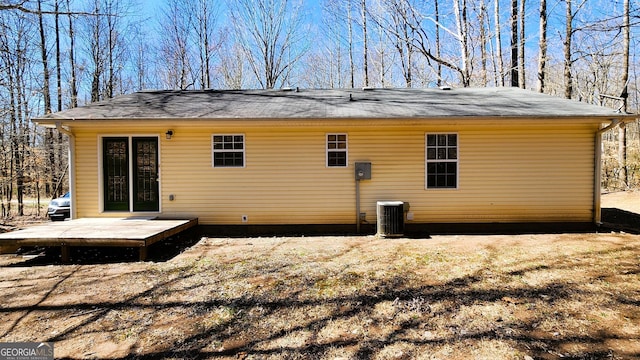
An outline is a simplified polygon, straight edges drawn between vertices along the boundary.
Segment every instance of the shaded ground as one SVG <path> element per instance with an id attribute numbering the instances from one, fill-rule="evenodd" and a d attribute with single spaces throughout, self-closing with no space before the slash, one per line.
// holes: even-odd
<path id="1" fill-rule="evenodd" d="M 274 359 L 640 359 L 640 235 L 608 231 L 604 233 L 452 236 L 435 236 L 429 239 L 377 239 L 373 237 L 281 237 L 238 239 L 184 237 L 173 242 L 153 245 L 150 249 L 151 262 L 136 262 L 137 252 L 118 249 L 100 251 L 101 264 L 81 261 L 71 265 L 59 265 L 55 253 L 0 256 L 0 342 L 29 341 L 53 341 L 56 358 L 154 359 L 159 358 Z M 636 202 L 613 201 L 612 206 L 603 197 L 603 206 L 633 210 Z M 79 249 L 87 253 L 74 259 L 91 258 L 92 249 Z"/>

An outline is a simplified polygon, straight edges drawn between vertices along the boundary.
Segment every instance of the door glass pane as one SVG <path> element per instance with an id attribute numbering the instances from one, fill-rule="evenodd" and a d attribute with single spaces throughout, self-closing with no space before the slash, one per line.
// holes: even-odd
<path id="1" fill-rule="evenodd" d="M 104 210 L 129 210 L 129 187 L 128 164 L 128 138 L 103 138 L 104 194 Z"/>
<path id="2" fill-rule="evenodd" d="M 134 172 L 134 211 L 156 211 L 159 209 L 158 194 L 158 174 L 157 151 L 157 138 L 133 138 L 133 146 L 135 163 Z"/>

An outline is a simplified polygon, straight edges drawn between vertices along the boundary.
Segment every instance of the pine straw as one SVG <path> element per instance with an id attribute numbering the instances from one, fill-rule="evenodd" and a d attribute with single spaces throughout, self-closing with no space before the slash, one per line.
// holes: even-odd
<path id="1" fill-rule="evenodd" d="M 0 341 L 54 341 L 56 358 L 93 358 L 352 359 L 557 359 L 640 358 L 640 236 L 613 233 L 503 236 L 440 236 L 429 239 L 378 239 L 371 237 L 331 237 L 227 239 L 205 238 L 168 262 L 38 266 L 22 263 L 20 259 L 3 256 L 5 266 L 0 272 Z"/>

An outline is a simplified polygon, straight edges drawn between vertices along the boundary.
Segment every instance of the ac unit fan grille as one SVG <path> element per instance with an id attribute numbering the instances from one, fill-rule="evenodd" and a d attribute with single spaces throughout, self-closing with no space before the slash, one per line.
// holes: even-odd
<path id="1" fill-rule="evenodd" d="M 377 207 L 377 232 L 379 236 L 388 237 L 396 237 L 404 235 L 404 202 L 378 202 Z"/>

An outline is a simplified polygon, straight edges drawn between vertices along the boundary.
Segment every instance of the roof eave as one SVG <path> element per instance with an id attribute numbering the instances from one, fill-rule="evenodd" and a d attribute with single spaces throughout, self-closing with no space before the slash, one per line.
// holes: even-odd
<path id="1" fill-rule="evenodd" d="M 417 120 L 421 121 L 476 120 L 498 120 L 502 121 L 517 120 L 540 120 L 544 121 L 563 120 L 581 120 L 608 121 L 616 119 L 626 122 L 633 121 L 640 118 L 640 115 L 632 114 L 569 114 L 567 115 L 541 115 L 525 116 L 503 115 L 472 115 L 427 116 L 370 117 L 287 117 L 283 118 L 269 117 L 256 117 L 250 118 L 228 117 L 205 118 L 201 117 L 186 117 L 182 118 L 178 117 L 146 117 L 148 118 L 134 117 L 92 118 L 80 118 L 62 117 L 54 118 L 50 117 L 32 118 L 31 121 L 40 126 L 54 125 L 60 122 L 65 124 L 93 122 L 122 121 L 138 121 L 142 122 L 159 121 L 182 121 L 186 122 L 223 121 L 246 121 L 250 122 L 263 121 L 277 121 L 298 122 L 324 120 L 325 121 L 388 121 Z"/>

